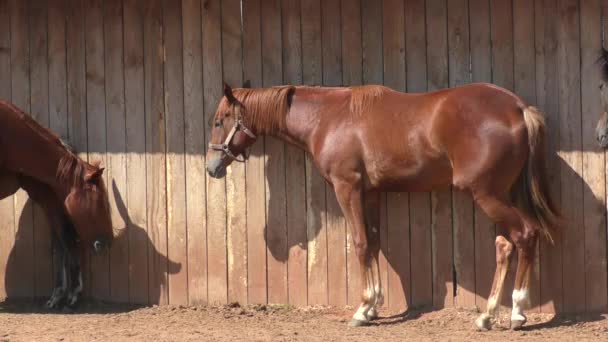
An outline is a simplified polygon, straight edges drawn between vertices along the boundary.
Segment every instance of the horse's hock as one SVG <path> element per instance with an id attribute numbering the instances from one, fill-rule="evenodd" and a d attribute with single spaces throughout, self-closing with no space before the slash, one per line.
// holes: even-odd
<path id="1" fill-rule="evenodd" d="M 362 288 L 355 246 L 334 193 L 302 150 L 270 137 L 258 139 L 246 164 L 230 165 L 225 181 L 210 178 L 205 169 L 205 157 L 223 81 L 236 87 L 248 81 L 255 88 L 285 84 L 334 85 L 383 84 L 398 91 L 425 92 L 479 81 L 490 82 L 510 90 L 545 113 L 549 192 L 562 210 L 568 226 L 553 235 L 555 245 L 541 241 L 531 273 L 532 312 L 604 312 L 608 303 L 606 232 L 605 153 L 597 148 L 595 127 L 601 108 L 598 88 L 602 76 L 596 63 L 603 39 L 605 7 L 594 1 L 465 1 L 445 2 L 410 0 L 372 1 L 357 0 L 325 1 L 116 0 L 69 3 L 52 0 L 0 1 L 0 96 L 26 111 L 39 123 L 66 138 L 84 160 L 101 159 L 115 228 L 128 228 L 107 255 L 91 256 L 84 266 L 84 296 L 113 302 L 177 304 L 270 303 L 305 305 L 359 306 Z M 399 312 L 410 306 L 486 308 L 496 264 L 496 234 L 501 232 L 468 195 L 450 189 L 425 193 L 386 193 L 379 196 L 379 276 L 384 288 L 384 308 Z M 58 271 L 54 269 L 50 228 L 40 208 L 31 204 L 23 191 L 0 201 L 0 297 L 49 297 Z M 512 267 L 505 281 L 503 304 L 511 306 L 515 271 Z"/>

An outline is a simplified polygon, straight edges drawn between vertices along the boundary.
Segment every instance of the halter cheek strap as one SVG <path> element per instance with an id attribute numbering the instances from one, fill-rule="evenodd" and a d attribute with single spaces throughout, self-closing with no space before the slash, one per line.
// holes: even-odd
<path id="1" fill-rule="evenodd" d="M 209 146 L 212 150 L 221 151 L 226 155 L 231 158 L 238 162 L 244 162 L 248 157 L 248 152 L 246 157 L 243 153 L 242 158 L 240 158 L 233 154 L 230 149 L 230 145 L 235 135 L 239 130 L 246 134 L 251 138 L 256 139 L 256 137 L 253 132 L 243 125 L 242 120 L 238 119 L 233 126 L 225 140 L 222 144 L 209 144 Z"/>

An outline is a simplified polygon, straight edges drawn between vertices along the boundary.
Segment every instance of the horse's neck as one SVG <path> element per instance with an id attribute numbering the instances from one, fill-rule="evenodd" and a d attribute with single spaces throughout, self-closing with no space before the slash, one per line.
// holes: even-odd
<path id="1" fill-rule="evenodd" d="M 57 178 L 57 168 L 62 158 L 69 152 L 54 141 L 54 137 L 45 135 L 45 132 L 39 132 L 38 129 L 32 127 L 17 115 L 0 113 L 3 117 L 2 123 L 5 124 L 0 134 L 4 135 L 3 143 L 0 147 L 0 158 L 4 158 L 7 162 L 3 167 L 14 172 L 22 174 L 48 185 L 59 194 L 67 194 L 71 185 L 60 183 Z M 0 110 L 6 110 L 6 108 L 0 108 Z"/>

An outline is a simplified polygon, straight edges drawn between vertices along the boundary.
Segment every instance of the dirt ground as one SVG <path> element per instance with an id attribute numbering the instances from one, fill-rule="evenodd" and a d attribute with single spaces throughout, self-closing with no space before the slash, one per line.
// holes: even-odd
<path id="1" fill-rule="evenodd" d="M 527 329 L 515 332 L 508 330 L 507 312 L 503 312 L 493 331 L 479 332 L 472 327 L 477 312 L 460 309 L 448 309 L 426 312 L 419 311 L 396 315 L 381 311 L 381 318 L 369 327 L 351 328 L 347 325 L 353 310 L 318 307 L 299 309 L 283 306 L 252 306 L 242 307 L 236 304 L 219 307 L 194 307 L 172 306 L 138 308 L 101 304 L 86 304 L 73 313 L 51 312 L 41 309 L 41 303 L 6 303 L 0 303 L 0 341 L 259 341 L 399 341 L 403 340 L 420 341 L 492 341 L 511 340 L 552 342 L 557 341 L 608 341 L 608 315 L 556 317 L 545 314 L 530 314 Z"/>

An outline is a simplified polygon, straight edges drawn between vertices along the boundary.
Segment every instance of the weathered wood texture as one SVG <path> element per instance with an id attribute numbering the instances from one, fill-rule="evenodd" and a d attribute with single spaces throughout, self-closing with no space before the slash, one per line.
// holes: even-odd
<path id="1" fill-rule="evenodd" d="M 0 0 L 0 97 L 13 102 L 69 141 L 86 160 L 100 159 L 105 166 L 115 228 L 124 231 L 108 255 L 90 258 L 85 267 L 86 295 L 101 299 L 145 304 L 262 303 L 356 305 L 360 297 L 359 271 L 350 235 L 330 185 L 325 183 L 305 153 L 274 138 L 261 138 L 247 163 L 232 165 L 225 180 L 210 179 L 203 168 L 211 121 L 225 82 L 238 87 L 248 80 L 255 87 L 283 84 L 334 85 L 384 84 L 402 91 L 425 92 L 472 82 L 491 82 L 507 88 L 547 113 L 548 178 L 552 193 L 567 217 L 568 226 L 556 236 L 555 247 L 541 241 L 531 291 L 535 311 L 605 311 L 608 303 L 606 231 L 606 157 L 596 146 L 593 130 L 600 107 L 596 59 L 606 28 L 606 4 L 599 0 L 244 0 L 23 0 Z M 495 265 L 494 238 L 500 231 L 466 194 L 450 189 L 428 193 L 391 193 L 381 195 L 380 228 L 381 247 L 380 274 L 385 287 L 386 307 L 400 311 L 410 306 L 485 306 Z M 54 280 L 51 232 L 43 212 L 21 192 L 0 202 L 0 297 L 48 296 Z"/>

